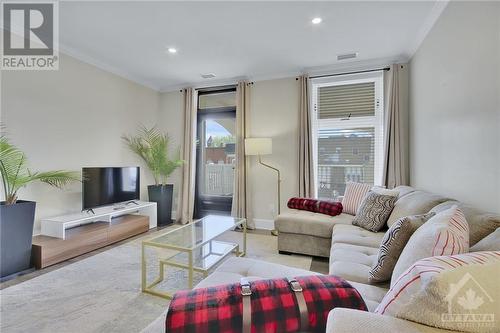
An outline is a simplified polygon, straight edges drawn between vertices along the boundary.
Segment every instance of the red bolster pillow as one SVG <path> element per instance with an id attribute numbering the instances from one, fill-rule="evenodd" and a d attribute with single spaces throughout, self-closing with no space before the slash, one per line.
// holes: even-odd
<path id="1" fill-rule="evenodd" d="M 336 216 L 341 214 L 343 210 L 343 207 L 341 202 L 327 201 L 320 201 L 318 205 L 318 207 L 317 212 L 320 213 L 332 216 Z"/>
<path id="2" fill-rule="evenodd" d="M 320 213 L 332 216 L 340 215 L 342 213 L 343 207 L 341 202 L 329 201 L 323 201 L 315 199 L 294 197 L 289 200 L 287 206 L 291 209 L 305 210 L 313 212 Z"/>

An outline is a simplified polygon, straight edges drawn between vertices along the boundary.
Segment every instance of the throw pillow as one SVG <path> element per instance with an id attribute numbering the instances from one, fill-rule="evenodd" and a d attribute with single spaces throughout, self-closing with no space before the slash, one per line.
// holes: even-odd
<path id="1" fill-rule="evenodd" d="M 370 190 L 363 200 L 352 222 L 353 225 L 359 226 L 370 231 L 377 232 L 384 227 L 397 199 L 397 196 L 379 194 Z"/>
<path id="2" fill-rule="evenodd" d="M 342 201 L 343 209 L 344 213 L 355 215 L 359 207 L 365 196 L 370 190 L 372 187 L 371 185 L 362 183 L 348 182 L 346 185 L 344 196 Z"/>
<path id="3" fill-rule="evenodd" d="M 500 269 L 500 251 L 492 251 L 488 252 L 479 252 L 450 256 L 443 256 L 426 258 L 418 261 L 403 274 L 385 296 L 375 311 L 375 313 L 388 315 L 443 329 L 471 332 L 498 332 L 500 321 L 498 314 L 500 307 L 500 292 L 498 288 L 498 273 Z"/>
<path id="4" fill-rule="evenodd" d="M 341 202 L 328 201 L 319 201 L 317 208 L 317 213 L 325 214 L 331 216 L 336 216 L 341 214 L 343 210 L 343 207 Z"/>
<path id="5" fill-rule="evenodd" d="M 293 209 L 310 211 L 311 212 L 325 214 L 331 216 L 336 216 L 341 214 L 343 209 L 342 203 L 338 202 L 330 201 L 323 201 L 315 199 L 294 197 L 290 198 L 287 204 L 288 208 Z"/>
<path id="6" fill-rule="evenodd" d="M 293 197 L 288 200 L 287 207 L 291 209 L 303 209 L 305 200 L 306 200 L 305 198 Z"/>
<path id="7" fill-rule="evenodd" d="M 317 208 L 318 200 L 314 199 L 304 198 L 292 197 L 294 198 L 290 198 L 287 204 L 288 208 L 301 210 L 305 210 L 313 212 L 317 212 Z"/>
<path id="8" fill-rule="evenodd" d="M 500 227 L 495 230 L 495 231 L 484 238 L 470 248 L 470 252 L 487 251 L 500 251 Z"/>
<path id="9" fill-rule="evenodd" d="M 436 214 L 432 212 L 432 213 L 411 216 L 403 217 L 393 224 L 385 234 L 380 246 L 377 260 L 369 272 L 369 278 L 370 282 L 382 282 L 390 280 L 393 271 L 397 261 L 403 249 L 410 238 L 415 231 L 428 220 Z"/>
<path id="10" fill-rule="evenodd" d="M 469 233 L 468 224 L 462 211 L 455 206 L 435 215 L 414 232 L 405 246 L 395 266 L 391 280 L 391 288 L 403 272 L 404 272 L 416 262 L 421 259 L 434 256 L 451 255 L 459 254 L 468 252 L 469 248 Z"/>

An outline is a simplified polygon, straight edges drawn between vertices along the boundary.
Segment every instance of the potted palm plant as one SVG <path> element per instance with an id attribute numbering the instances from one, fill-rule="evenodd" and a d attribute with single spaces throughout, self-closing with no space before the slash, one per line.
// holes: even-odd
<path id="1" fill-rule="evenodd" d="M 11 143 L 5 135 L 0 135 L 0 171 L 4 197 L 5 200 L 0 202 L 0 238 L 1 244 L 0 267 L 0 275 L 3 281 L 10 276 L 30 268 L 30 262 L 34 219 L 36 202 L 20 200 L 18 198 L 18 191 L 32 182 L 40 181 L 55 187 L 61 188 L 71 182 L 80 180 L 80 175 L 76 172 L 61 170 L 42 172 L 34 172 L 28 169 L 26 156 L 23 152 Z"/>
<path id="2" fill-rule="evenodd" d="M 160 132 L 156 127 L 148 128 L 141 125 L 136 136 L 122 136 L 122 138 L 131 151 L 138 155 L 144 161 L 154 177 L 155 185 L 148 185 L 148 191 L 149 201 L 157 202 L 157 225 L 162 226 L 172 223 L 172 216 L 171 218 L 173 195 L 173 184 L 167 184 L 168 178 L 183 162 L 180 158 L 180 150 L 178 149 L 176 154 L 171 159 L 169 156 L 169 150 L 170 140 L 169 136 Z"/>

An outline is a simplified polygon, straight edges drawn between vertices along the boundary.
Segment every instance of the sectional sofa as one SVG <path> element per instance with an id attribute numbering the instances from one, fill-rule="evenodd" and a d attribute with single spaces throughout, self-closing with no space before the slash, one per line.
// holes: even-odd
<path id="1" fill-rule="evenodd" d="M 296 253 L 316 256 L 329 257 L 329 273 L 345 278 L 360 292 L 370 312 L 366 312 L 348 309 L 335 309 L 330 313 L 326 332 L 343 333 L 360 331 L 367 332 L 452 332 L 389 316 L 384 316 L 372 313 L 388 292 L 389 284 L 369 284 L 369 272 L 377 257 L 380 244 L 386 230 L 371 232 L 351 224 L 354 216 L 347 214 L 342 214 L 334 217 L 302 210 L 290 210 L 277 217 L 275 225 L 279 232 L 278 241 L 278 248 L 281 253 Z M 406 186 L 402 186 L 395 188 L 399 193 L 395 206 L 388 220 L 388 226 L 404 216 L 426 213 L 432 211 L 438 213 L 454 205 L 458 206 L 464 213 L 469 224 L 471 252 L 476 243 L 500 227 L 500 215 L 483 212 L 454 200 Z M 291 276 L 303 276 L 317 273 L 262 261 L 245 258 L 230 258 L 222 264 L 211 274 L 199 283 L 196 288 L 239 282 L 242 277 L 253 280 Z M 162 332 L 165 314 L 143 331 L 150 333 Z"/>

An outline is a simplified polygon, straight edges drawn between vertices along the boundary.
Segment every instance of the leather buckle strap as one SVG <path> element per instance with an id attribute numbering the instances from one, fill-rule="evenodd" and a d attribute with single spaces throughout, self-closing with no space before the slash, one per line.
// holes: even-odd
<path id="1" fill-rule="evenodd" d="M 288 279 L 289 285 L 290 283 L 291 289 L 295 292 L 302 292 L 303 290 L 298 281 L 293 278 L 292 279 Z"/>
<path id="2" fill-rule="evenodd" d="M 309 319 L 307 305 L 303 293 L 303 289 L 298 281 L 294 278 L 287 278 L 289 284 L 291 289 L 294 293 L 296 298 L 299 309 L 300 317 L 300 332 L 307 332 L 309 325 Z"/>
<path id="3" fill-rule="evenodd" d="M 241 295 L 244 296 L 251 296 L 252 292 L 250 286 L 250 284 L 241 284 Z"/>
<path id="4" fill-rule="evenodd" d="M 242 333 L 251 333 L 251 297 L 252 293 L 250 284 L 247 279 L 242 277 L 240 281 L 242 300 Z"/>

